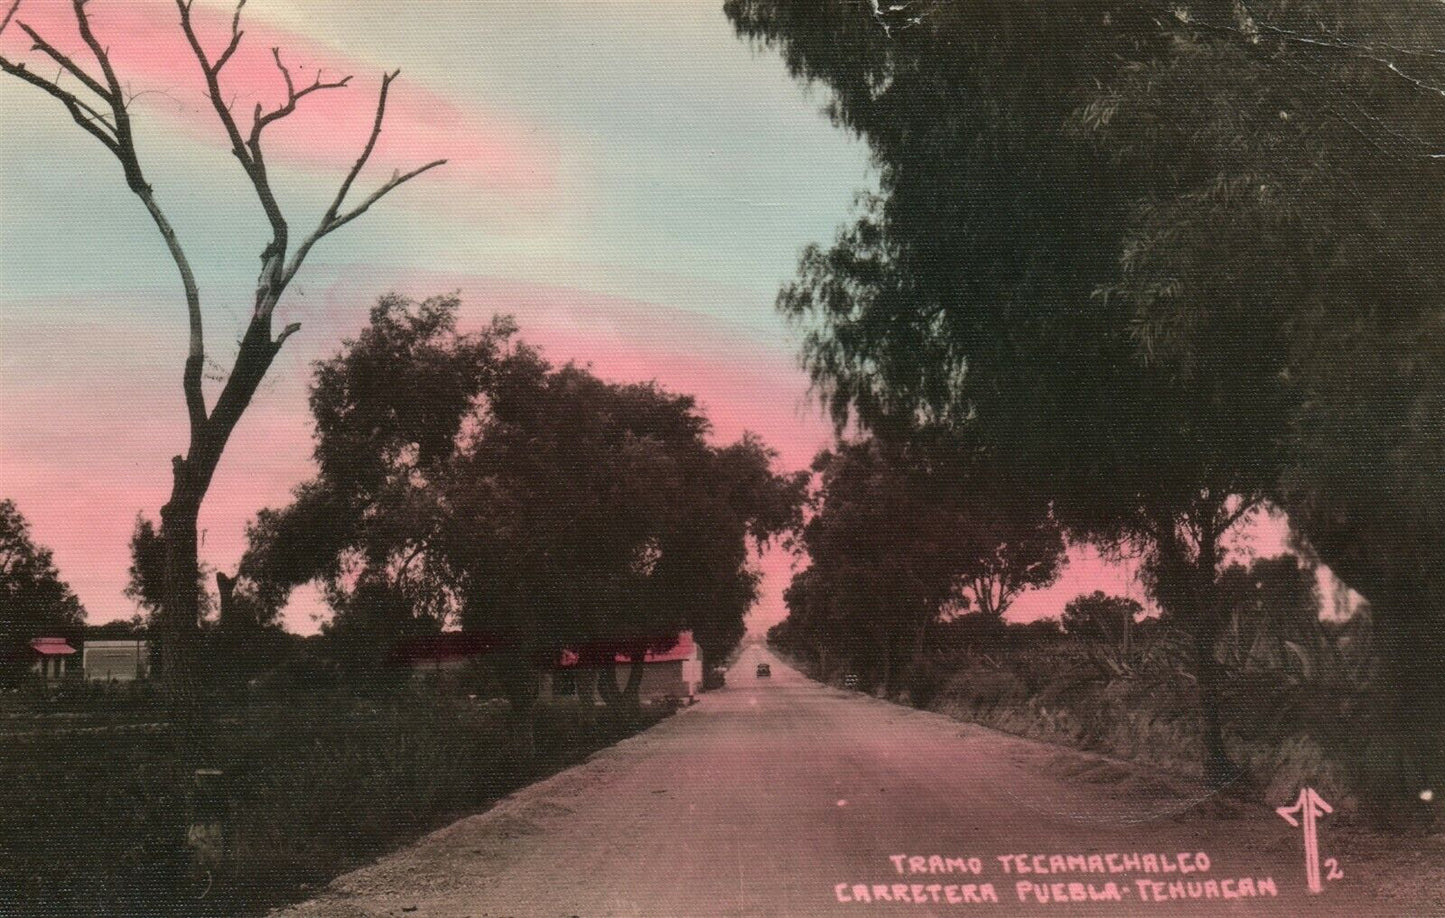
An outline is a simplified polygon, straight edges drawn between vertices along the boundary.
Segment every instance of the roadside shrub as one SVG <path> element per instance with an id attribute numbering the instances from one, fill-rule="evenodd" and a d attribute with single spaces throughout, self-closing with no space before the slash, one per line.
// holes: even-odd
<path id="1" fill-rule="evenodd" d="M 620 718 L 573 703 L 538 706 L 535 761 L 522 769 L 510 754 L 506 703 L 435 694 L 424 686 L 407 685 L 383 697 L 331 692 L 252 697 L 249 703 L 211 711 L 213 760 L 223 765 L 231 816 L 226 873 L 200 888 L 185 876 L 185 776 L 172 764 L 183 760 L 170 731 L 147 710 L 125 722 L 10 714 L 0 726 L 7 752 L 0 759 L 0 916 L 9 902 L 35 903 L 30 915 L 202 916 L 260 912 L 464 813 L 475 811 L 532 780 L 562 768 L 667 716 L 664 706 Z"/>
<path id="2" fill-rule="evenodd" d="M 1002 705 L 1019 704 L 1028 697 L 1027 685 L 1010 670 L 976 667 L 957 674 L 947 682 L 946 696 L 949 700 L 971 708 L 984 710 Z"/>
<path id="3" fill-rule="evenodd" d="M 928 657 L 913 660 L 905 674 L 904 683 L 911 703 L 914 707 L 923 708 L 930 706 L 947 684 L 950 673 L 938 660 Z"/>

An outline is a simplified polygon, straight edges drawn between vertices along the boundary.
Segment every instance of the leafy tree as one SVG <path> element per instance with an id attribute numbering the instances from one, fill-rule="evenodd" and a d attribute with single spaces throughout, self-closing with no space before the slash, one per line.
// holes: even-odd
<path id="1" fill-rule="evenodd" d="M 162 612 L 166 586 L 166 548 L 157 524 L 142 513 L 137 513 L 130 543 L 131 561 L 127 585 L 123 592 L 144 614 L 149 631 L 153 631 L 157 616 Z M 196 574 L 197 584 L 198 621 L 204 622 L 216 608 L 211 595 L 206 587 L 209 571 L 204 565 L 198 565 Z"/>
<path id="2" fill-rule="evenodd" d="M 572 365 L 555 370 L 534 359 L 517 363 L 497 381 L 470 443 L 448 476 L 444 500 L 449 510 L 446 555 L 462 579 L 464 625 L 503 633 L 513 645 L 512 697 L 523 708 L 535 690 L 535 666 L 566 648 L 580 648 L 589 663 L 609 666 L 619 652 L 639 663 L 649 649 L 666 649 L 680 630 L 691 626 L 708 662 L 726 657 L 741 636 L 743 618 L 756 596 L 756 575 L 749 565 L 748 543 L 758 546 L 796 525 L 804 479 L 773 474 L 773 454 L 753 437 L 722 449 L 707 444 L 708 423 L 689 396 L 674 395 L 652 384 L 616 386 Z M 635 699 L 642 670 L 635 664 L 621 700 Z M 614 684 L 605 677 L 599 683 L 607 699 Z"/>
<path id="3" fill-rule="evenodd" d="M 828 678 L 840 671 L 858 676 L 862 688 L 870 691 L 885 683 L 885 678 L 896 678 L 890 667 L 885 669 L 880 651 L 885 637 L 879 625 L 888 621 L 875 613 L 876 604 L 861 596 L 838 590 L 838 575 L 823 571 L 815 564 L 797 572 L 783 594 L 788 613 L 785 620 L 768 632 L 768 641 L 782 651 L 815 665 L 822 676 Z"/>
<path id="4" fill-rule="evenodd" d="M 529 358 L 510 355 L 507 345 L 516 328 L 510 319 L 498 318 L 477 333 L 457 331 L 458 297 L 448 296 L 417 302 L 387 294 L 372 308 L 368 325 L 332 357 L 317 363 L 310 401 L 316 428 L 317 478 L 299 485 L 288 508 L 262 510 L 248 530 L 249 546 L 237 574 L 263 622 L 272 620 L 295 586 L 319 580 L 337 615 L 325 628 L 354 670 L 374 670 L 404 635 L 437 632 L 457 611 L 455 587 L 435 544 L 443 513 L 437 502 L 440 479 L 445 476 L 463 429 L 507 362 Z"/>
<path id="5" fill-rule="evenodd" d="M 1313 630 L 1320 618 L 1321 601 L 1314 565 L 1303 563 L 1296 555 L 1284 554 L 1277 557 L 1256 559 L 1247 566 L 1239 563 L 1230 564 L 1220 575 L 1221 601 L 1235 619 L 1266 627 L 1273 634 L 1285 639 L 1294 639 Z"/>
<path id="6" fill-rule="evenodd" d="M 1417 202 L 1439 178 L 1427 153 L 1439 148 L 1440 8 L 1423 2 L 1373 8 L 1342 0 L 1165 8 L 1110 2 L 922 4 L 885 14 L 829 0 L 733 0 L 727 8 L 742 35 L 779 48 L 795 75 L 827 85 L 833 120 L 869 141 L 879 168 L 880 193 L 829 250 L 810 248 L 779 306 L 812 322 L 804 357 L 840 422 L 853 413 L 869 428 L 923 416 L 979 430 L 1054 499 L 1057 516 L 1078 536 L 1143 549 L 1150 586 L 1165 612 L 1193 630 L 1212 779 L 1228 776 L 1219 725 L 1215 645 L 1226 617 L 1218 597 L 1222 537 L 1268 498 L 1280 499 L 1327 562 L 1372 554 L 1383 567 L 1347 575 L 1362 585 L 1388 568 L 1404 621 L 1429 621 L 1429 590 L 1382 556 L 1390 493 L 1422 496 L 1397 508 L 1422 524 L 1415 544 L 1434 545 L 1428 475 L 1408 483 L 1406 454 L 1430 469 L 1438 426 L 1412 423 L 1409 448 L 1395 430 L 1356 451 L 1350 440 L 1375 433 L 1367 418 L 1428 418 L 1437 400 L 1427 365 L 1437 337 L 1430 316 L 1440 215 Z M 1433 652 L 1400 641 L 1397 680 L 1423 709 Z M 1359 396 L 1385 389 L 1391 362 L 1408 367 L 1413 388 L 1366 407 Z M 1344 355 L 1356 355 L 1365 386 L 1338 370 Z M 1413 571 L 1441 569 L 1419 551 L 1408 563 Z M 1322 81 L 1343 91 L 1321 97 Z"/>
<path id="7" fill-rule="evenodd" d="M 750 565 L 750 553 L 759 552 L 776 540 L 789 541 L 800 526 L 808 473 L 780 474 L 773 471 L 778 455 L 753 434 L 745 434 L 738 443 L 713 448 L 699 478 L 691 483 L 683 514 L 674 524 L 672 537 L 662 541 L 661 574 L 654 585 L 667 602 L 676 596 L 697 594 L 687 605 L 687 624 L 700 648 L 705 672 L 729 658 L 745 634 L 745 615 L 755 605 L 760 574 Z M 674 557 L 666 556 L 671 545 Z"/>
<path id="8" fill-rule="evenodd" d="M 1098 97 L 1083 132 L 1126 164 L 1167 159 L 1172 168 L 1141 181 L 1117 282 L 1103 291 L 1128 303 L 1141 349 L 1172 372 L 1201 380 L 1228 379 L 1241 365 L 1261 368 L 1250 386 L 1226 388 L 1231 408 L 1242 415 L 1279 413 L 1283 467 L 1272 489 L 1307 550 L 1371 600 L 1386 679 L 1374 713 L 1375 779 L 1384 797 L 1410 802 L 1445 776 L 1439 739 L 1445 732 L 1439 662 L 1445 658 L 1445 585 L 1439 459 L 1445 446 L 1445 381 L 1440 296 L 1445 215 L 1421 203 L 1445 192 L 1435 156 L 1444 147 L 1445 15 L 1437 4 L 1409 2 L 1384 6 L 1320 0 L 1200 9 L 1164 20 L 1170 51 L 1122 70 Z"/>
<path id="9" fill-rule="evenodd" d="M 128 620 L 118 619 L 99 625 L 90 625 L 85 628 L 85 636 L 87 640 L 96 639 L 107 640 L 126 639 L 143 640 L 147 634 L 147 628 L 145 618 L 138 613 Z"/>
<path id="10" fill-rule="evenodd" d="M 24 652 L 31 640 L 55 631 L 66 632 L 80 628 L 84 623 L 86 613 L 79 600 L 60 576 L 53 562 L 51 550 L 34 543 L 29 524 L 10 498 L 0 501 L 0 676 L 10 681 L 25 669 Z"/>
<path id="11" fill-rule="evenodd" d="M 1376 686 L 1367 738 L 1375 796 L 1420 812 L 1419 791 L 1445 782 L 1445 676 L 1445 512 L 1445 490 L 1438 472 L 1445 447 L 1445 343 L 1439 320 L 1420 316 L 1384 329 L 1356 321 L 1338 329 L 1325 356 L 1306 375 L 1309 396 L 1293 429 L 1294 461 L 1285 475 L 1284 500 L 1304 547 L 1370 601 L 1373 641 L 1384 667 Z M 1397 320 L 1380 317 L 1387 326 Z"/>
<path id="12" fill-rule="evenodd" d="M 802 536 L 813 566 L 795 579 L 789 609 L 808 621 L 820 639 L 829 640 L 819 625 L 827 620 L 843 631 L 834 638 L 856 648 L 860 632 L 881 664 L 880 680 L 886 691 L 894 690 L 903 665 L 921 656 L 927 630 L 945 611 L 972 608 L 997 619 L 1020 590 L 1047 585 L 1057 578 L 1064 552 L 1063 539 L 1046 503 L 1030 497 L 1023 488 L 1010 488 L 1005 470 L 988 466 L 979 452 L 966 450 L 942 435 L 929 443 L 921 434 L 901 443 L 876 439 L 840 444 L 836 451 L 820 454 L 813 467 L 821 476 L 815 511 Z"/>
<path id="13" fill-rule="evenodd" d="M 1081 636 L 1088 640 L 1117 644 L 1126 655 L 1130 650 L 1133 629 L 1143 612 L 1143 605 L 1130 597 L 1111 596 L 1097 590 L 1092 593 L 1080 595 L 1066 604 L 1061 620 L 1063 631 L 1070 636 Z"/>
<path id="14" fill-rule="evenodd" d="M 198 571 L 197 591 L 200 602 L 202 663 L 192 675 L 197 685 L 212 690 L 238 692 L 245 682 L 278 663 L 295 640 L 275 621 L 274 610 L 259 593 L 254 582 L 214 572 L 216 591 L 213 595 L 206 583 L 211 572 L 203 565 Z M 87 638 L 113 637 L 140 638 L 153 634 L 153 622 L 163 607 L 165 567 L 165 547 L 154 522 L 138 513 L 131 541 L 131 567 L 125 594 L 143 610 L 129 622 L 109 622 L 106 632 L 96 628 L 87 629 Z M 152 669 L 158 664 L 158 649 L 153 640 L 149 645 Z M 220 614 L 210 621 L 213 612 Z"/>
<path id="15" fill-rule="evenodd" d="M 804 481 L 772 473 L 773 454 L 752 436 L 722 449 L 706 443 L 708 425 L 689 399 L 649 385 L 616 386 L 571 365 L 555 371 L 528 347 L 509 344 L 516 327 L 501 319 L 476 334 L 457 331 L 455 297 L 415 303 L 388 296 L 377 304 L 367 330 L 318 367 L 311 402 L 317 425 L 317 478 L 298 487 L 291 506 L 258 514 L 238 574 L 266 610 L 278 609 L 293 586 L 319 579 L 337 614 L 326 630 L 334 645 L 363 668 L 375 669 L 400 636 L 436 631 L 449 621 L 506 638 L 504 680 L 519 712 L 525 713 L 536 690 L 537 666 L 567 648 L 584 648 L 598 663 L 669 646 L 680 629 L 691 627 L 708 660 L 724 657 L 741 637 L 743 617 L 757 594 L 748 552 L 796 525 Z M 626 694 L 636 697 L 640 669 L 634 666 Z"/>
<path id="16" fill-rule="evenodd" d="M 165 547 L 155 523 L 141 513 L 137 513 L 130 544 L 131 562 L 128 581 L 124 594 L 141 608 L 148 618 L 162 608 L 165 587 Z"/>
<path id="17" fill-rule="evenodd" d="M 62 105 L 78 125 L 116 158 L 125 182 L 150 215 L 181 277 L 188 327 L 188 348 L 181 381 L 190 432 L 186 451 L 172 459 L 172 494 L 162 509 L 160 538 L 165 550 L 165 574 L 160 602 L 163 675 L 187 724 L 195 713 L 192 695 L 202 598 L 198 588 L 197 520 L 203 502 L 232 433 L 285 340 L 301 328 L 296 322 L 273 335 L 272 319 L 276 306 L 316 243 L 358 217 L 395 188 L 445 161 L 432 162 L 407 172 L 397 172 L 359 203 L 347 202 L 352 187 L 370 157 L 382 128 L 389 88 L 397 73 L 384 74 L 370 137 L 316 227 L 294 246 L 263 152 L 263 134 L 268 127 L 294 113 L 306 95 L 345 88 L 351 77 L 325 81 L 320 73 L 309 83 L 298 83 L 278 48 L 271 54 L 286 86 L 286 99 L 272 109 L 257 103 L 249 125 L 234 109 L 235 86 L 221 86 L 222 73 L 242 43 L 240 0 L 223 47 L 208 51 L 192 20 L 192 0 L 176 0 L 179 25 L 204 79 L 206 97 L 266 217 L 271 235 L 260 252 L 261 268 L 249 321 L 233 366 L 213 404 L 208 407 L 202 379 L 206 362 L 201 295 L 192 265 L 144 170 L 133 132 L 130 83 L 113 67 L 108 41 L 94 32 L 84 0 L 72 0 L 77 32 L 95 65 L 63 53 L 68 39 L 48 40 L 25 22 L 17 0 L 0 21 L 0 34 L 12 24 L 30 39 L 31 62 L 0 56 L 0 70 L 42 91 Z M 55 78 L 43 75 L 54 68 Z"/>

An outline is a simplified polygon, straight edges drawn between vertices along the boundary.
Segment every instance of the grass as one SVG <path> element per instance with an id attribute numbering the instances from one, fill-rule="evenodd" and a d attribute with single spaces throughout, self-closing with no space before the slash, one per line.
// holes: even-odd
<path id="1" fill-rule="evenodd" d="M 411 686 L 383 697 L 302 694 L 213 712 L 208 760 L 222 766 L 229 804 L 228 850 L 224 869 L 207 877 L 191 878 L 183 833 L 189 805 L 184 793 L 189 776 L 175 764 L 186 759 L 168 728 L 130 729 L 107 716 L 107 729 L 78 730 L 58 724 L 94 723 L 93 711 L 58 719 L 50 710 L 27 719 L 12 709 L 0 724 L 5 753 L 0 759 L 0 915 L 191 916 L 253 914 L 293 899 L 376 856 L 643 728 L 664 715 L 659 710 L 633 720 L 563 704 L 543 706 L 536 712 L 536 759 L 525 764 L 512 755 L 506 705 Z M 134 723 L 154 722 L 156 713 L 143 705 L 129 712 Z"/>
<path id="2" fill-rule="evenodd" d="M 1140 763 L 1180 776 L 1201 779 L 1205 757 L 1201 709 L 1196 684 L 1181 672 L 1183 663 L 1162 652 L 1152 661 L 1142 652 L 1128 668 L 1113 667 L 1085 642 L 1060 638 L 1048 641 L 993 647 L 988 654 L 964 650 L 933 655 L 912 673 L 908 686 L 895 700 L 1017 735 Z M 1361 792 L 1359 775 L 1367 769 L 1356 760 L 1362 747 L 1359 722 L 1347 715 L 1356 692 L 1345 685 L 1291 684 L 1282 674 L 1232 672 L 1222 700 L 1226 749 L 1243 774 L 1233 788 L 1234 794 L 1274 805 L 1291 801 L 1301 786 L 1311 786 L 1336 804 L 1342 818 L 1357 814 Z M 840 682 L 840 673 L 820 674 L 804 660 L 804 670 Z"/>
<path id="3" fill-rule="evenodd" d="M 970 667 L 956 673 L 933 705 L 936 710 L 1015 733 L 1135 761 L 1188 777 L 1201 778 L 1204 758 L 1203 725 L 1196 688 L 1177 674 L 1138 673 L 1123 677 L 1028 657 L 1004 662 L 1012 676 L 1015 665 L 1028 674 L 1028 679 L 1015 675 L 1022 689 L 999 701 L 977 696 L 975 682 L 1001 679 L 997 672 L 986 675 Z M 1346 799 L 1347 789 L 1342 766 L 1329 758 L 1308 723 L 1284 721 L 1262 731 L 1255 724 L 1260 712 L 1251 705 L 1225 704 L 1225 745 L 1232 760 L 1244 770 L 1235 790 L 1248 796 L 1277 802 L 1306 783 L 1335 799 Z"/>

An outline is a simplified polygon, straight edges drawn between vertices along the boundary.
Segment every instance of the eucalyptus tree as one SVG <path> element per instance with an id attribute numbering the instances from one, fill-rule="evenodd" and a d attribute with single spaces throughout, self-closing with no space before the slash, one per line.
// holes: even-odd
<path id="1" fill-rule="evenodd" d="M 1066 553 L 1062 535 L 1046 500 L 1022 487 L 1010 487 L 1007 469 L 989 466 L 982 451 L 965 448 L 950 438 L 916 432 L 912 440 L 891 443 L 874 439 L 842 443 L 818 456 L 813 466 L 820 476 L 814 511 L 801 536 L 812 566 L 795 577 L 789 600 L 790 611 L 813 624 L 832 619 L 839 634 L 819 633 L 818 640 L 856 649 L 858 634 L 866 634 L 885 690 L 893 690 L 905 666 L 920 659 L 927 629 L 947 613 L 971 609 L 999 619 L 1021 591 L 1049 585 L 1057 579 Z"/>
<path id="2" fill-rule="evenodd" d="M 515 705 L 526 706 L 535 692 L 537 671 L 566 649 L 579 651 L 585 663 L 609 669 L 619 654 L 633 661 L 628 685 L 613 699 L 608 678 L 600 680 L 605 699 L 635 701 L 645 653 L 670 648 L 680 630 L 692 628 L 708 661 L 724 658 L 743 634 L 743 618 L 757 596 L 749 550 L 797 526 L 804 476 L 773 473 L 773 454 L 752 436 L 724 448 L 708 443 L 710 425 L 691 399 L 650 384 L 610 384 L 571 364 L 555 370 L 539 360 L 501 376 L 446 481 L 447 553 L 464 593 L 463 626 L 499 632 L 511 643 L 510 689 Z"/>
<path id="3" fill-rule="evenodd" d="M 1146 575 L 1163 609 L 1193 626 L 1212 778 L 1227 777 L 1218 712 L 1221 541 L 1266 499 L 1284 504 L 1301 536 L 1351 583 L 1389 608 L 1379 621 L 1396 698 L 1393 734 L 1408 751 L 1407 780 L 1427 787 L 1439 768 L 1441 623 L 1439 458 L 1441 451 L 1440 208 L 1421 204 L 1439 198 L 1445 11 L 1423 0 L 1385 6 L 1340 0 L 1156 5 L 1093 0 L 1040 3 L 922 3 L 874 9 L 826 0 L 732 0 L 726 7 L 742 35 L 780 50 L 794 74 L 827 87 L 831 117 L 869 142 L 879 171 L 879 192 L 831 248 L 811 248 L 779 305 L 810 325 L 804 356 L 840 420 L 853 413 L 867 427 L 914 415 L 980 430 L 1054 497 L 1057 515 L 1079 535 L 1144 548 Z"/>
<path id="4" fill-rule="evenodd" d="M 158 630 L 163 642 L 162 669 L 173 695 L 187 707 L 195 661 L 199 612 L 197 519 L 219 463 L 237 425 L 284 342 L 301 328 L 297 322 L 275 332 L 272 314 L 317 242 L 354 220 L 399 186 L 445 162 L 440 159 L 392 176 L 358 201 L 351 193 L 381 134 L 389 92 L 398 72 L 384 73 L 369 137 L 313 230 L 295 241 L 273 182 L 263 143 L 268 128 L 296 113 L 309 95 L 346 89 L 352 77 L 300 79 L 276 47 L 271 54 L 286 89 L 285 100 L 270 109 L 258 104 L 251 113 L 234 108 L 235 87 L 224 81 L 225 71 L 243 41 L 242 0 L 237 5 L 228 31 L 219 44 L 202 39 L 193 18 L 193 0 L 176 0 L 177 25 L 203 78 L 207 102 L 266 219 L 270 235 L 260 249 L 260 269 L 247 324 L 236 359 L 213 404 L 208 405 L 203 386 L 206 357 L 202 296 L 191 261 L 146 172 L 132 121 L 130 81 L 112 64 L 111 37 L 100 35 L 93 29 L 87 0 L 71 0 L 78 34 L 91 60 L 76 58 L 26 23 L 20 0 L 14 1 L 0 22 L 0 32 L 13 27 L 28 36 L 33 60 L 16 60 L 0 55 L 0 70 L 46 94 L 66 110 L 77 126 L 114 156 L 125 184 L 149 214 L 178 272 L 188 331 L 188 349 L 180 379 L 190 433 L 184 451 L 173 458 L 171 495 L 161 511 L 160 537 L 165 548 L 165 582 Z"/>
<path id="5" fill-rule="evenodd" d="M 438 542 L 447 513 L 440 497 L 462 435 L 503 374 L 531 359 L 525 347 L 512 345 L 515 324 L 503 316 L 472 332 L 458 330 L 459 298 L 449 295 L 416 302 L 390 293 L 377 301 L 363 330 L 315 367 L 309 402 L 315 425 L 316 476 L 295 488 L 290 505 L 262 510 L 248 529 L 248 547 L 237 573 L 269 617 L 273 617 L 297 585 L 318 581 L 336 614 L 326 630 L 350 649 L 347 655 L 362 669 L 378 665 L 401 636 L 439 630 L 455 618 L 459 603 L 453 576 Z"/>
<path id="6" fill-rule="evenodd" d="M 1434 203 L 1445 193 L 1445 53 L 1445 11 L 1433 3 L 1368 4 L 1316 0 L 1304 3 L 1257 3 L 1232 9 L 1204 7 L 1166 19 L 1171 53 L 1126 69 L 1103 90 L 1080 126 L 1082 134 L 1126 163 L 1167 158 L 1172 167 L 1140 186 L 1117 281 L 1102 292 L 1126 301 L 1141 350 L 1172 372 L 1194 379 L 1226 379 L 1241 366 L 1260 367 L 1251 386 L 1228 388 L 1230 404 L 1242 415 L 1283 405 L 1286 423 L 1274 434 L 1285 455 L 1275 491 L 1304 547 L 1370 600 L 1382 671 L 1362 744 L 1368 748 L 1367 778 L 1385 797 L 1408 801 L 1445 778 L 1440 739 L 1445 733 L 1441 668 L 1445 647 L 1445 493 L 1438 473 L 1445 450 L 1445 338 L 1442 333 L 1445 217 Z"/>
<path id="7" fill-rule="evenodd" d="M 779 49 L 795 75 L 827 86 L 834 122 L 868 140 L 878 169 L 879 191 L 830 247 L 806 250 L 796 279 L 779 295 L 779 307 L 808 326 L 804 358 L 840 425 L 851 417 L 872 430 L 936 423 L 970 431 L 1050 501 L 1058 519 L 1077 537 L 1142 549 L 1158 600 L 1194 628 L 1211 778 L 1222 782 L 1229 774 L 1218 713 L 1218 671 L 1212 650 L 1221 622 L 1213 593 L 1225 534 L 1259 505 L 1276 479 L 1280 460 L 1272 445 L 1281 421 L 1264 406 L 1247 415 L 1236 410 L 1229 392 L 1252 385 L 1263 368 L 1244 363 L 1231 378 L 1190 379 L 1140 358 L 1128 304 L 1098 293 L 1116 280 L 1142 168 L 1092 140 L 1079 125 L 1105 83 L 1125 62 L 1166 53 L 1172 37 L 1160 24 L 1167 11 L 1099 0 L 1041 3 L 924 4 L 882 24 L 867 8 L 824 0 L 736 0 L 727 7 L 742 34 Z"/>

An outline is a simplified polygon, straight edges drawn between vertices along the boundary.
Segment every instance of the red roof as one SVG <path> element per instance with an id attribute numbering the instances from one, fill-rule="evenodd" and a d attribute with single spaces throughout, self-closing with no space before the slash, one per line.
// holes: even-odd
<path id="1" fill-rule="evenodd" d="M 677 643 L 670 649 L 661 652 L 647 651 L 644 663 L 681 661 L 689 659 L 694 655 L 695 647 L 691 631 L 683 631 L 678 636 Z M 629 662 L 629 658 L 619 654 L 616 662 Z"/>
<path id="2" fill-rule="evenodd" d="M 33 639 L 30 645 L 33 650 L 43 655 L 69 655 L 77 652 L 76 648 L 70 646 L 65 638 L 47 637 Z"/>
<path id="3" fill-rule="evenodd" d="M 400 642 L 393 651 L 393 660 L 414 665 L 437 663 L 467 659 L 481 656 L 497 648 L 503 643 L 498 636 L 482 632 L 442 632 L 435 635 L 414 638 Z"/>
<path id="4" fill-rule="evenodd" d="M 691 659 L 696 651 L 691 630 L 678 633 L 675 644 L 669 649 L 663 651 L 647 650 L 643 663 L 658 663 L 680 661 Z M 564 668 L 577 665 L 581 657 L 576 650 L 563 649 L 557 665 Z M 631 656 L 625 652 L 616 652 L 613 661 L 619 664 L 631 663 Z"/>

